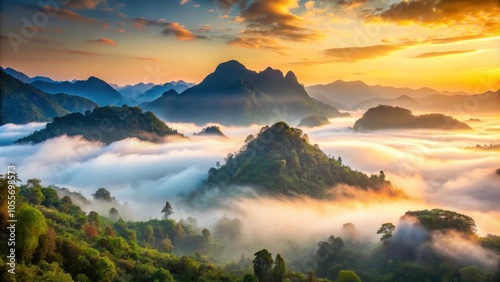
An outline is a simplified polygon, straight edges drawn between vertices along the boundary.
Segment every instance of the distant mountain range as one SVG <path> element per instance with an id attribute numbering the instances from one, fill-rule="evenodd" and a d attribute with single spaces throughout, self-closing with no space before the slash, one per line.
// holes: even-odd
<path id="1" fill-rule="evenodd" d="M 392 129 L 435 129 L 450 130 L 471 129 L 468 125 L 453 118 L 453 117 L 440 114 L 429 114 L 414 116 L 410 110 L 399 107 L 394 107 L 386 105 L 381 105 L 374 108 L 369 109 L 361 118 L 357 120 L 354 126 L 354 130 L 369 130 Z"/>
<path id="2" fill-rule="evenodd" d="M 311 98 L 297 79 L 293 72 L 288 72 L 285 76 L 281 71 L 268 68 L 261 72 L 250 71 L 242 64 L 233 60 L 221 64 L 199 84 L 187 89 L 179 95 L 174 91 L 169 91 L 153 102 L 142 105 L 146 110 L 150 110 L 165 120 L 170 120 L 199 123 L 216 122 L 224 124 L 235 124 L 266 123 L 275 120 L 293 120 L 298 121 L 305 116 L 314 115 L 321 115 L 331 117 L 346 116 L 333 107 Z"/>
<path id="3" fill-rule="evenodd" d="M 464 92 L 441 92 L 427 87 L 418 89 L 402 88 L 375 85 L 371 86 L 359 81 L 345 82 L 347 81 L 338 80 L 332 83 L 324 85 L 316 85 L 305 88 L 312 97 L 341 109 L 348 110 L 365 110 L 382 104 L 403 107 L 417 111 L 437 111 L 447 113 L 452 113 L 457 111 L 474 113 L 475 112 L 497 112 L 500 107 L 500 96 L 499 91 L 470 95 Z M 460 108 L 464 110 L 457 110 Z"/>
<path id="4" fill-rule="evenodd" d="M 71 112 L 83 112 L 93 109 L 98 105 L 91 101 L 80 97 L 64 94 L 50 95 L 28 84 L 26 84 L 1 70 L 0 71 L 0 126 L 8 123 L 23 124 L 31 122 L 43 122 L 50 121 L 55 117 L 65 115 Z"/>
<path id="5" fill-rule="evenodd" d="M 177 82 L 168 82 L 162 85 L 155 85 L 151 88 L 138 96 L 136 98 L 137 103 L 151 102 L 161 97 L 163 93 L 164 93 L 170 90 L 174 90 L 179 93 L 180 93 L 193 86 L 195 84 L 189 83 L 187 83 L 183 81 L 179 81 Z"/>
<path id="6" fill-rule="evenodd" d="M 165 137 L 171 136 L 185 138 L 175 130 L 169 127 L 150 112 L 143 113 L 141 109 L 137 107 L 122 106 L 122 107 L 105 106 L 96 108 L 91 112 L 86 112 L 85 115 L 78 113 L 74 113 L 61 117 L 57 117 L 43 129 L 16 141 L 16 143 L 39 143 L 52 138 L 64 135 L 73 136 L 81 135 L 86 139 L 90 141 L 97 141 L 109 144 L 116 141 L 132 137 L 151 142 L 163 142 Z M 102 121 L 106 121 L 104 126 Z"/>
<path id="7" fill-rule="evenodd" d="M 58 82 L 36 81 L 30 84 L 37 88 L 48 93 L 54 94 L 63 93 L 82 97 L 94 101 L 100 106 L 111 105 L 120 105 L 126 103 L 125 98 L 107 83 L 100 79 L 92 76 L 85 80 L 76 81 L 72 83 L 67 81 L 63 82 Z"/>
<path id="8" fill-rule="evenodd" d="M 24 83 L 31 83 L 37 81 L 42 81 L 51 82 L 55 82 L 50 78 L 42 76 L 38 76 L 32 77 L 32 78 L 21 72 L 15 70 L 9 67 L 5 69 L 1 67 L 0 68 L 1 70 Z"/>

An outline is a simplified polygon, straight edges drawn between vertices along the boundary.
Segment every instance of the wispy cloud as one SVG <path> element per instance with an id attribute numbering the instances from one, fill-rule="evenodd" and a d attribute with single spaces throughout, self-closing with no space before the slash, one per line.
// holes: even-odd
<path id="1" fill-rule="evenodd" d="M 418 55 L 413 58 L 428 58 L 445 56 L 452 55 L 462 54 L 475 52 L 477 50 L 458 50 L 456 51 L 452 51 L 434 52 L 429 52 Z"/>
<path id="2" fill-rule="evenodd" d="M 100 39 L 92 40 L 87 40 L 88 43 L 95 43 L 109 45 L 117 45 L 117 42 L 111 39 L 105 38 L 98 38 Z"/>
<path id="3" fill-rule="evenodd" d="M 177 22 L 168 22 L 163 19 L 153 20 L 142 18 L 134 18 L 132 20 L 135 27 L 140 30 L 147 26 L 158 26 L 163 28 L 162 34 L 170 36 L 175 36 L 179 40 L 185 41 L 189 41 L 197 39 L 206 39 L 206 36 L 196 34 L 192 31 L 188 29 L 183 25 L 182 25 Z"/>

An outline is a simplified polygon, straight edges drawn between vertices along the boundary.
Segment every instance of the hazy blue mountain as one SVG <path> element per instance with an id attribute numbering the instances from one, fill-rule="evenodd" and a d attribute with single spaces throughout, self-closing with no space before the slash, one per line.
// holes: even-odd
<path id="1" fill-rule="evenodd" d="M 143 113 L 141 109 L 137 107 L 124 106 L 120 107 L 108 106 L 95 108 L 92 112 L 86 112 L 85 115 L 80 113 L 74 113 L 61 117 L 54 118 L 53 122 L 47 124 L 45 128 L 16 141 L 16 143 L 39 143 L 52 138 L 64 135 L 71 136 L 81 135 L 86 139 L 90 141 L 99 141 L 107 144 L 127 138 L 134 137 L 143 140 L 153 142 L 163 142 L 165 137 L 172 136 L 184 138 L 184 136 L 168 126 L 151 112 Z M 103 120 L 107 121 L 106 126 L 101 125 Z"/>
<path id="2" fill-rule="evenodd" d="M 55 82 L 37 81 L 30 84 L 48 93 L 54 94 L 63 93 L 83 97 L 95 102 L 101 106 L 108 105 L 119 105 L 124 103 L 125 101 L 124 97 L 108 84 L 104 81 L 98 78 L 92 76 L 87 79 L 73 82 Z"/>
<path id="3" fill-rule="evenodd" d="M 4 72 L 21 81 L 24 83 L 31 83 L 37 81 L 43 81 L 50 82 L 54 82 L 51 78 L 42 76 L 38 76 L 32 77 L 32 78 L 23 73 L 9 67 L 5 69 L 3 68 L 1 68 Z"/>
<path id="4" fill-rule="evenodd" d="M 7 74 L 3 71 L 0 71 L 0 125 L 9 123 L 22 124 L 33 122 L 40 122 L 51 121 L 54 117 L 64 115 L 73 112 L 83 112 L 91 110 L 97 106 L 94 102 L 80 97 L 63 94 L 52 95 L 46 93 Z"/>
<path id="5" fill-rule="evenodd" d="M 183 82 L 168 82 L 162 85 L 155 85 L 138 96 L 136 99 L 139 103 L 148 102 L 150 102 L 157 99 L 162 96 L 162 94 L 172 89 L 179 93 L 180 93 L 192 86 L 192 84 Z"/>
<path id="6" fill-rule="evenodd" d="M 200 123 L 215 122 L 226 124 L 237 124 L 266 123 L 279 119 L 289 120 L 297 122 L 305 116 L 314 115 L 321 115 L 331 117 L 346 115 L 331 106 L 312 99 L 291 71 L 284 75 L 281 71 L 270 68 L 260 72 L 251 71 L 237 61 L 229 61 L 221 64 L 199 84 L 188 89 L 176 96 L 169 95 L 161 97 L 144 106 L 146 110 L 151 110 L 164 119 L 169 120 Z"/>
<path id="7" fill-rule="evenodd" d="M 143 82 L 133 85 L 128 85 L 121 87 L 114 87 L 117 91 L 125 97 L 134 99 L 138 97 L 140 95 L 149 90 L 153 87 L 157 85 L 153 83 L 141 83 Z"/>
<path id="8" fill-rule="evenodd" d="M 427 114 L 415 116 L 410 110 L 399 107 L 394 107 L 386 105 L 380 105 L 365 112 L 362 118 L 357 120 L 353 128 L 356 130 L 368 130 L 391 129 L 443 129 L 448 130 L 471 129 L 468 125 L 455 119 L 455 118 L 441 114 Z"/>

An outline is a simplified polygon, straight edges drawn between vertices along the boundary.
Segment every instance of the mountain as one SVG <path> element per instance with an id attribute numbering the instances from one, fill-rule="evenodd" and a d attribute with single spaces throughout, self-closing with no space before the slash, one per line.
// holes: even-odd
<path id="1" fill-rule="evenodd" d="M 179 93 L 180 93 L 191 87 L 193 84 L 182 82 L 168 82 L 162 85 L 156 85 L 139 95 L 136 100 L 140 103 L 145 102 L 149 102 L 159 98 L 164 93 L 172 89 Z"/>
<path id="2" fill-rule="evenodd" d="M 185 137 L 172 129 L 150 112 L 143 113 L 141 109 L 137 107 L 124 106 L 120 107 L 107 106 L 95 108 L 92 112 L 86 112 L 85 115 L 78 113 L 74 113 L 61 117 L 57 117 L 43 129 L 16 141 L 16 143 L 39 143 L 52 138 L 64 135 L 73 136 L 81 135 L 86 139 L 90 141 L 99 141 L 107 144 L 127 138 L 135 137 L 141 140 L 153 142 L 163 142 L 164 138 L 169 136 L 180 137 Z"/>
<path id="3" fill-rule="evenodd" d="M 203 136 L 220 137 L 227 138 L 227 136 L 220 130 L 219 126 L 211 126 L 204 128 L 201 132 L 193 134 L 195 135 L 198 136 Z"/>
<path id="4" fill-rule="evenodd" d="M 299 121 L 305 116 L 314 115 L 321 115 L 331 117 L 347 115 L 339 112 L 333 107 L 313 99 L 308 95 L 304 88 L 297 80 L 293 72 L 288 72 L 285 76 L 281 71 L 268 68 L 260 73 L 249 70 L 242 64 L 233 60 L 221 64 L 199 84 L 188 89 L 176 96 L 169 95 L 167 99 L 163 96 L 145 106 L 145 109 L 153 111 L 159 116 L 167 120 L 200 123 L 215 122 L 225 124 L 237 124 L 266 123 L 280 119 Z"/>
<path id="5" fill-rule="evenodd" d="M 377 101 L 382 104 L 389 104 L 403 107 L 406 105 L 399 105 L 397 100 L 403 96 L 412 98 L 417 100 L 420 98 L 424 99 L 429 96 L 436 95 L 450 96 L 457 95 L 463 96 L 468 94 L 464 92 L 440 92 L 431 88 L 425 87 L 417 89 L 413 89 L 405 87 L 401 88 L 388 86 L 374 85 L 368 85 L 361 81 L 347 81 L 338 80 L 332 83 L 324 85 L 315 85 L 307 87 L 306 90 L 312 97 L 341 109 L 365 109 L 369 105 L 376 106 L 373 101 Z M 391 101 L 395 103 L 394 105 Z"/>
<path id="6" fill-rule="evenodd" d="M 375 107 L 379 105 L 386 105 L 403 107 L 408 109 L 415 110 L 419 110 L 423 108 L 422 104 L 421 104 L 414 99 L 405 95 L 399 97 L 394 99 L 386 99 L 376 98 L 367 100 L 357 104 L 352 107 L 352 110 L 361 110 L 359 109 L 366 110 Z"/>
<path id="7" fill-rule="evenodd" d="M 303 119 L 302 119 L 298 125 L 298 127 L 315 127 L 330 124 L 328 118 L 321 116 L 310 116 Z"/>
<path id="8" fill-rule="evenodd" d="M 440 114 L 426 114 L 417 116 L 413 115 L 410 110 L 399 107 L 394 107 L 386 105 L 380 105 L 365 112 L 362 118 L 357 120 L 353 128 L 356 130 L 368 130 L 391 129 L 415 129 L 419 128 L 456 130 L 463 129 L 471 129 L 468 125 L 453 118 L 453 117 Z"/>
<path id="9" fill-rule="evenodd" d="M 306 195 L 316 198 L 327 198 L 336 185 L 342 183 L 357 187 L 363 190 L 383 191 L 394 195 L 398 193 L 385 178 L 384 174 L 368 176 L 362 172 L 356 171 L 343 164 L 340 158 L 337 160 L 328 156 L 316 146 L 309 143 L 307 135 L 304 135 L 300 129 L 293 128 L 284 122 L 278 122 L 270 127 L 266 126 L 262 128 L 257 136 L 249 136 L 240 152 L 235 155 L 231 154 L 225 159 L 227 163 L 217 168 L 211 168 L 208 173 L 208 178 L 203 189 L 198 191 L 206 191 L 212 189 L 218 189 L 222 192 L 230 193 L 237 186 L 250 186 L 265 194 L 290 196 L 299 195 Z"/>
<path id="10" fill-rule="evenodd" d="M 64 94 L 51 95 L 44 92 L 9 75 L 3 71 L 0 71 L 0 126 L 8 123 L 23 124 L 31 122 L 42 122 L 51 121 L 54 117 L 64 115 L 73 112 L 84 112 L 88 110 L 92 110 L 97 105 L 91 101 L 83 98 Z"/>
<path id="11" fill-rule="evenodd" d="M 124 97 L 108 84 L 104 81 L 98 78 L 92 76 L 86 80 L 71 82 L 56 82 L 36 81 L 30 84 L 37 88 L 48 93 L 54 94 L 63 93 L 82 97 L 94 101 L 100 106 L 109 105 L 119 105 L 124 103 Z"/>
<path id="12" fill-rule="evenodd" d="M 348 109 L 361 102 L 369 99 L 382 98 L 373 92 L 368 85 L 361 81 L 353 81 L 349 82 L 338 80 L 332 83 L 324 85 L 315 85 L 306 88 L 307 92 L 314 98 L 326 103 L 339 106 L 340 104 L 342 109 Z"/>
<path id="13" fill-rule="evenodd" d="M 484 93 L 471 95 L 444 95 L 440 94 L 432 95 L 416 99 L 426 110 L 450 113 L 457 113 L 462 115 L 470 113 L 498 113 L 500 108 L 500 90 L 495 91 L 489 91 Z"/>
<path id="14" fill-rule="evenodd" d="M 31 78 L 25 74 L 9 67 L 5 69 L 1 68 L 4 72 L 21 81 L 24 83 L 31 83 L 37 81 L 42 81 L 51 82 L 55 82 L 50 78 L 42 76 L 36 76 L 32 78 Z"/>
<path id="15" fill-rule="evenodd" d="M 140 95 L 149 90 L 156 85 L 152 83 L 141 83 L 143 82 L 133 85 L 128 85 L 121 87 L 114 87 L 112 84 L 111 86 L 121 94 L 125 97 L 133 99 L 137 98 Z"/>

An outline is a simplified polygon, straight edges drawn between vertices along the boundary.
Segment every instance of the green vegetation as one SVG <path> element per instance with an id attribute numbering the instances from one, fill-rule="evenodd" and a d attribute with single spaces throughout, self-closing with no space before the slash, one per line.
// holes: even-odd
<path id="1" fill-rule="evenodd" d="M 78 113 L 74 113 L 61 117 L 57 117 L 43 129 L 16 141 L 18 143 L 27 143 L 25 142 L 39 143 L 48 139 L 64 135 L 72 136 L 81 135 L 86 139 L 90 141 L 99 141 L 107 144 L 130 137 L 135 137 L 141 140 L 153 142 L 163 142 L 165 136 L 171 136 L 184 137 L 176 131 L 170 128 L 150 112 L 142 113 L 141 108 L 125 106 L 120 107 L 107 106 L 103 107 L 96 107 L 92 112 L 88 111 L 84 114 Z"/>
<path id="2" fill-rule="evenodd" d="M 385 180 L 385 176 L 382 171 L 379 175 L 368 176 L 362 172 L 356 171 L 343 164 L 340 158 L 336 159 L 325 155 L 318 146 L 309 144 L 308 137 L 299 129 L 291 127 L 282 121 L 270 126 L 263 127 L 257 137 L 249 135 L 243 148 L 235 155 L 231 154 L 225 159 L 226 163 L 218 168 L 210 168 L 206 185 L 209 189 L 215 187 L 226 189 L 232 185 L 250 185 L 254 187 L 260 187 L 271 194 L 294 195 L 300 194 L 307 195 L 317 198 L 327 198 L 328 190 L 338 184 L 343 183 L 366 190 L 370 189 L 397 194 L 392 188 L 390 182 Z"/>
<path id="3" fill-rule="evenodd" d="M 408 129 L 426 128 L 433 129 L 445 129 L 450 130 L 471 129 L 468 125 L 453 118 L 453 117 L 440 114 L 426 114 L 417 116 L 413 115 L 411 111 L 400 107 L 396 107 L 385 105 L 381 105 L 370 109 L 364 113 L 363 117 L 357 120 L 353 128 L 356 130 L 371 130 L 403 128 Z"/>
<path id="4" fill-rule="evenodd" d="M 88 110 L 92 110 L 97 105 L 91 101 L 84 98 L 62 94 L 50 95 L 30 85 L 20 81 L 0 70 L 0 126 L 8 123 L 21 124 L 32 122 L 43 122 L 50 121 L 57 116 L 62 116 L 71 112 L 84 112 Z"/>
<path id="5" fill-rule="evenodd" d="M 33 179 L 16 189 L 17 212 L 17 263 L 14 276 L 7 272 L 9 268 L 6 257 L 9 252 L 6 244 L 0 245 L 0 281 L 148 281 L 238 282 L 242 281 L 263 282 L 315 281 L 320 282 L 370 281 L 379 282 L 406 281 L 472 281 L 489 282 L 498 281 L 500 273 L 485 266 L 480 262 L 461 262 L 462 257 L 451 258 L 432 250 L 433 236 L 428 236 L 422 241 L 415 241 L 413 236 L 398 239 L 398 229 L 407 227 L 385 223 L 381 229 L 395 233 L 383 243 L 372 246 L 357 239 L 355 226 L 351 223 L 344 224 L 343 231 L 347 239 L 331 236 L 325 241 L 319 241 L 315 254 L 300 252 L 290 255 L 287 263 L 281 254 L 272 255 L 266 248 L 253 254 L 253 260 L 243 256 L 240 261 L 224 264 L 217 259 L 217 253 L 242 230 L 239 221 L 223 218 L 213 232 L 225 234 L 219 242 L 207 229 L 200 230 L 194 218 L 178 221 L 164 218 L 136 222 L 113 218 L 93 212 L 87 214 L 74 204 L 69 196 L 59 197 L 58 190 L 42 186 L 39 180 Z M 479 244 L 488 251 L 496 254 L 490 258 L 497 259 L 500 254 L 500 237 L 492 234 L 482 238 L 475 234 L 473 220 L 464 215 L 444 210 L 406 212 L 402 219 L 412 216 L 423 225 L 430 234 L 452 229 L 470 243 Z M 0 176 L 0 228 L 6 230 L 7 191 L 8 181 L 4 176 Z M 95 200 L 113 199 L 105 188 L 100 188 L 94 195 Z M 429 218 L 438 218 L 443 221 L 427 226 Z M 9 235 L 5 232 L 0 232 L 0 240 L 6 243 Z M 414 255 L 411 250 L 419 250 Z M 409 230 L 402 230 L 403 235 Z"/>
<path id="6" fill-rule="evenodd" d="M 327 117 L 321 116 L 310 116 L 303 119 L 302 119 L 298 125 L 298 127 L 315 127 L 330 124 L 330 123 Z"/>

